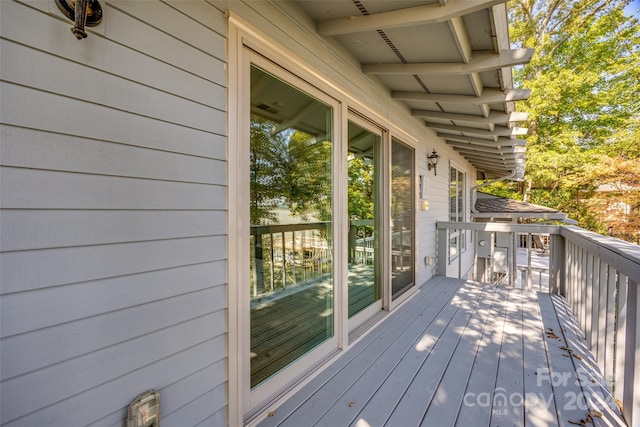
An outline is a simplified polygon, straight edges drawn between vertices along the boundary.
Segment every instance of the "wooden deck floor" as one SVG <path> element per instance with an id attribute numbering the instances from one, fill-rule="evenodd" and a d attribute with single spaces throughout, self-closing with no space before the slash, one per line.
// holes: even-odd
<path id="1" fill-rule="evenodd" d="M 590 352 L 564 299 L 544 293 L 465 282 L 460 280 L 436 277 L 423 286 L 418 294 L 394 312 L 301 389 L 278 407 L 267 408 L 269 415 L 259 426 L 347 426 L 366 427 L 389 426 L 481 426 L 624 425 L 620 412 L 608 393 Z"/>

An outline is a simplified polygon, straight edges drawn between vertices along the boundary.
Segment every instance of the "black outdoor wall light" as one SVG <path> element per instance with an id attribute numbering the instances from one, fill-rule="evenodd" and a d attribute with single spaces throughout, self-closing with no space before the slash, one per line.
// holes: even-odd
<path id="1" fill-rule="evenodd" d="M 74 27 L 71 28 L 71 32 L 75 35 L 78 40 L 88 37 L 84 26 L 92 27 L 98 25 L 102 20 L 102 10 L 98 0 L 55 0 L 56 5 L 64 15 L 75 23 Z"/>
<path id="2" fill-rule="evenodd" d="M 437 172 L 436 167 L 441 156 L 436 153 L 435 149 L 434 148 L 431 154 L 427 156 L 428 162 L 428 170 L 434 169 L 434 175 L 437 175 Z"/>

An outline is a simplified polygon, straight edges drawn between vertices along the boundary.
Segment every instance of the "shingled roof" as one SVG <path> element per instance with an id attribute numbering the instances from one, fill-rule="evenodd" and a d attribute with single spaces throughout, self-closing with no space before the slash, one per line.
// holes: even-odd
<path id="1" fill-rule="evenodd" d="M 521 201 L 514 200 L 485 193 L 477 192 L 477 198 L 475 204 L 475 212 L 471 215 L 475 218 L 525 218 L 542 219 L 564 221 L 572 221 L 567 219 L 567 214 L 558 210 Z"/>

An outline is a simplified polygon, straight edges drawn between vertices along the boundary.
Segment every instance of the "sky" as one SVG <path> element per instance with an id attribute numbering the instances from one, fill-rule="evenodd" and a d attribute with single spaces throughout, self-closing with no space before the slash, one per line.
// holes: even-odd
<path id="1" fill-rule="evenodd" d="M 640 0 L 632 0 L 630 4 L 625 8 L 626 14 L 627 15 L 635 15 L 635 16 L 640 18 Z"/>

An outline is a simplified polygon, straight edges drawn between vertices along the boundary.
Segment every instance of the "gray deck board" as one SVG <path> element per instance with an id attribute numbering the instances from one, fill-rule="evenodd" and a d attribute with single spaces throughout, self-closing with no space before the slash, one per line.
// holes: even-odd
<path id="1" fill-rule="evenodd" d="M 455 424 L 462 427 L 475 426 L 479 427 L 489 426 L 491 419 L 493 392 L 496 383 L 504 326 L 506 319 L 508 303 L 508 289 L 496 288 L 496 301 L 493 306 L 491 320 L 486 326 L 482 339 L 475 356 L 474 365 L 469 377 L 463 398 L 463 405 L 459 407 Z"/>
<path id="2" fill-rule="evenodd" d="M 524 374 L 523 351 L 522 308 L 523 297 L 522 292 L 515 290 L 509 290 L 506 317 L 502 338 L 498 368 L 498 372 L 496 380 L 490 427 L 510 424 L 517 425 L 524 425 L 524 416 L 522 402 L 524 398 L 523 383 Z"/>
<path id="3" fill-rule="evenodd" d="M 367 427 L 390 426 L 483 426 L 500 425 L 533 426 L 568 425 L 586 418 L 591 410 L 594 425 L 624 425 L 617 408 L 607 396 L 604 380 L 599 373 L 564 299 L 544 293 L 474 283 L 438 277 L 428 282 L 402 307 L 389 315 L 357 343 L 280 406 L 266 409 L 272 414 L 261 422 L 259 426 L 342 426 Z"/>
<path id="4" fill-rule="evenodd" d="M 436 318 L 418 336 L 414 335 L 413 340 L 409 346 L 404 348 L 404 354 L 395 354 L 395 348 L 391 348 L 388 353 L 390 359 L 398 361 L 394 368 L 377 387 L 368 389 L 367 394 L 375 392 L 359 414 L 351 414 L 351 421 L 357 421 L 356 417 L 364 419 L 372 425 L 382 425 L 388 422 L 392 425 L 408 425 L 411 421 L 416 426 L 416 415 L 409 412 L 402 414 L 403 422 L 388 418 L 404 409 L 398 407 L 407 402 L 410 406 L 414 394 L 412 388 L 415 379 L 419 378 L 425 363 L 432 360 L 431 356 L 437 345 L 448 348 L 452 347 L 452 338 L 446 333 L 450 327 L 462 326 L 466 323 L 469 312 L 460 308 L 465 305 L 473 308 L 482 290 L 473 288 L 463 294 L 459 293 L 450 304 L 446 305 Z M 436 370 L 441 366 L 435 366 Z M 437 371 L 432 375 L 438 375 Z"/>
<path id="5" fill-rule="evenodd" d="M 483 294 L 483 289 L 479 288 L 480 294 L 472 299 L 467 298 L 460 306 L 454 317 L 426 357 L 419 370 L 411 381 L 410 385 L 405 392 L 386 423 L 393 425 L 420 425 L 428 408 L 426 404 L 432 401 L 440 384 L 446 372 L 453 372 L 446 369 L 457 354 L 464 355 L 464 346 L 460 346 L 461 339 L 466 335 L 459 330 L 466 330 L 475 324 L 474 316 L 478 316 L 481 308 L 487 302 L 482 300 Z"/>
<path id="6" fill-rule="evenodd" d="M 302 405 L 300 409 L 281 425 L 286 426 L 299 426 L 316 417 L 309 418 L 309 414 L 320 415 L 318 419 L 322 420 L 333 419 L 325 425 L 348 425 L 350 422 L 340 417 L 340 411 L 345 409 L 352 414 L 358 414 L 353 408 L 362 408 L 367 400 L 368 394 L 376 390 L 380 383 L 384 382 L 387 376 L 394 372 L 404 353 L 413 346 L 416 338 L 432 320 L 437 318 L 446 307 L 456 289 L 441 293 L 432 301 L 424 300 L 425 304 L 415 305 L 418 310 L 409 312 L 409 318 L 403 321 L 390 322 L 387 328 L 372 341 L 329 383 L 324 386 L 320 395 L 314 396 Z"/>
<path id="7" fill-rule="evenodd" d="M 577 382 L 577 376 L 570 353 L 566 350 L 567 344 L 564 338 L 561 325 L 556 312 L 551 296 L 547 294 L 542 293 L 538 295 L 542 319 L 545 326 L 545 340 L 549 357 L 548 372 L 541 381 L 549 381 L 553 387 L 559 425 L 570 425 L 569 421 L 578 421 L 586 416 L 585 411 L 579 408 L 585 406 L 582 390 Z"/>
<path id="8" fill-rule="evenodd" d="M 555 399 L 551 382 L 543 379 L 543 374 L 548 371 L 548 352 L 543 325 L 538 304 L 538 296 L 537 292 L 524 293 L 525 301 L 523 312 L 523 347 L 525 414 L 525 425 L 541 426 L 558 425 L 558 420 Z"/>
<path id="9" fill-rule="evenodd" d="M 565 300 L 556 296 L 552 296 L 553 303 L 559 318 L 563 325 L 563 335 L 572 358 L 572 362 L 576 370 L 576 378 L 579 383 L 585 398 L 586 407 L 581 408 L 585 414 L 582 419 L 585 420 L 591 414 L 590 421 L 595 427 L 617 425 L 622 422 L 616 404 L 607 391 L 606 383 L 596 363 L 595 357 L 589 349 L 588 344 L 583 335 Z"/>
<path id="10" fill-rule="evenodd" d="M 421 425 L 425 427 L 436 425 L 454 425 L 460 408 L 464 404 L 463 398 L 476 358 L 486 332 L 490 317 L 495 316 L 497 308 L 496 302 L 497 292 L 497 287 L 487 287 L 479 306 L 467 326 L 440 382 L 423 418 Z M 448 367 L 456 367 L 451 369 Z"/>
<path id="11" fill-rule="evenodd" d="M 433 313 L 433 318 L 458 290 L 457 286 L 438 286 L 442 278 L 437 278 L 431 281 L 429 292 L 421 291 L 414 298 L 411 305 L 388 316 L 376 329 L 363 338 L 347 352 L 323 371 L 322 375 L 313 379 L 299 392 L 282 404 L 277 410 L 277 417 L 269 417 L 260 424 L 265 427 L 279 425 L 293 425 L 297 422 L 305 424 L 306 420 L 318 418 L 324 414 L 337 399 L 341 397 L 349 383 L 356 382 L 365 371 L 369 369 L 379 356 L 396 341 L 401 330 L 405 328 L 418 317 Z M 282 424 L 284 419 L 288 424 Z"/>

